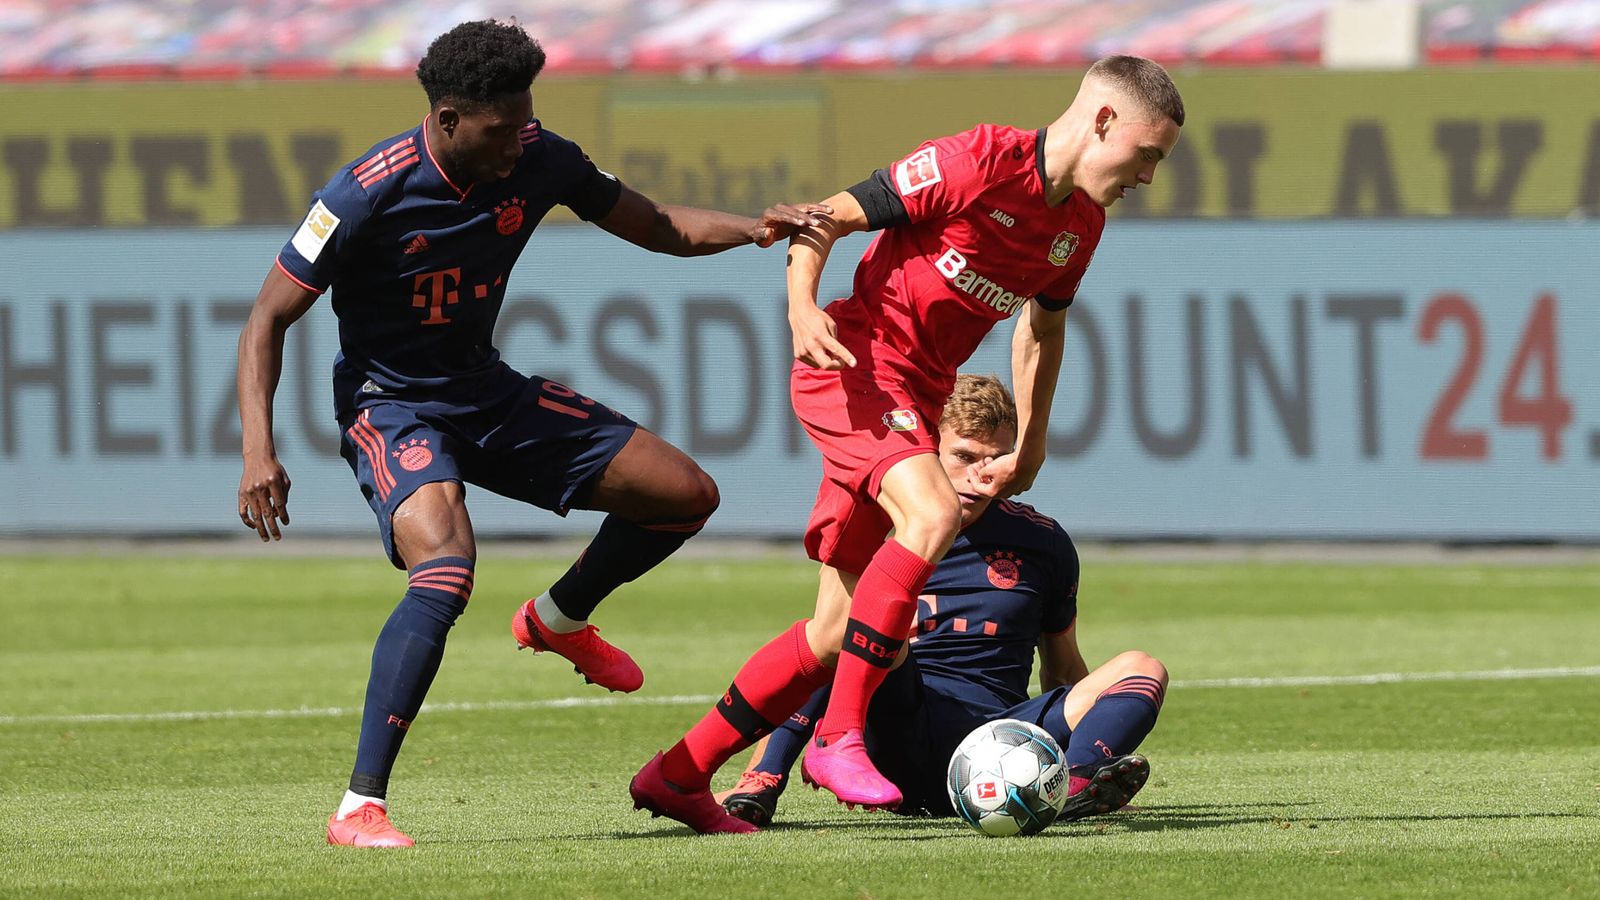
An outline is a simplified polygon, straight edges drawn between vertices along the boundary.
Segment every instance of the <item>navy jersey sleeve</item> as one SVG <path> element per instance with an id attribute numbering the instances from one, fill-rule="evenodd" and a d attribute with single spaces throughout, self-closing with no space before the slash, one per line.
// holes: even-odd
<path id="1" fill-rule="evenodd" d="M 313 195 L 311 206 L 305 218 L 278 255 L 278 263 L 289 276 L 309 290 L 325 291 L 338 276 L 342 260 L 346 259 L 360 231 L 371 215 L 371 202 L 365 190 L 359 186 L 350 169 L 346 168 L 337 173 L 326 186 Z"/>
<path id="2" fill-rule="evenodd" d="M 578 145 L 545 130 L 542 136 L 552 160 L 559 168 L 563 184 L 559 202 L 587 222 L 602 219 L 612 211 L 621 195 L 622 185 L 615 176 L 598 168 Z"/>
<path id="3" fill-rule="evenodd" d="M 1072 625 L 1077 613 L 1077 598 L 1080 566 L 1079 559 L 1075 546 L 1069 535 L 1058 527 L 1056 535 L 1055 560 L 1055 577 L 1045 600 L 1040 629 L 1047 634 L 1055 634 L 1064 631 Z"/>

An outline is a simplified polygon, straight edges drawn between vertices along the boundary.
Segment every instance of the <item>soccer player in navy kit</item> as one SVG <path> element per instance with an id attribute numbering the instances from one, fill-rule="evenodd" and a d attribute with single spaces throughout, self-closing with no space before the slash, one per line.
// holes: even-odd
<path id="1" fill-rule="evenodd" d="M 241 520 L 267 541 L 288 524 L 289 478 L 275 456 L 271 413 L 286 330 L 331 286 L 342 346 L 333 372 L 335 411 L 343 433 L 342 451 L 374 512 L 390 561 L 409 572 L 408 589 L 375 642 L 355 767 L 343 803 L 328 823 L 328 842 L 361 846 L 411 846 L 387 818 L 386 786 L 402 741 L 439 666 L 447 633 L 467 604 L 473 585 L 476 547 L 465 503 L 465 482 L 557 512 L 581 507 L 609 513 L 591 544 L 561 579 L 518 611 L 511 626 L 520 645 L 565 656 L 585 678 L 617 692 L 638 690 L 643 675 L 627 654 L 600 639 L 586 619 L 605 595 L 653 568 L 699 531 L 720 500 L 714 482 L 688 456 L 622 415 L 558 382 L 513 371 L 492 345 L 493 328 L 513 266 L 539 221 L 558 203 L 636 246 L 680 256 L 709 254 L 752 243 L 765 246 L 813 223 L 826 205 L 774 206 L 755 219 L 706 210 L 660 206 L 596 167 L 577 145 L 543 129 L 533 115 L 530 85 L 546 61 L 542 49 L 516 24 L 481 21 L 461 24 L 433 42 L 416 70 L 431 107 L 421 125 L 376 144 L 315 194 L 308 216 L 275 260 L 240 339 L 238 374 L 244 465 L 237 504 Z"/>
<path id="2" fill-rule="evenodd" d="M 952 815 L 945 789 L 947 765 L 957 743 L 981 723 L 1002 718 L 1017 718 L 1043 727 L 1066 748 L 1070 776 L 1069 797 L 1060 820 L 1074 820 L 1125 806 L 1149 776 L 1148 761 L 1132 752 L 1156 723 L 1168 679 L 1164 665 L 1144 652 L 1126 651 L 1091 672 L 1078 649 L 1076 623 L 1079 559 L 1073 541 L 1056 521 L 1021 503 L 979 493 L 983 464 L 1012 451 L 1017 435 L 1015 407 L 1006 389 L 994 378 L 960 374 L 939 423 L 940 462 L 962 501 L 961 531 L 924 586 L 905 664 L 888 675 L 869 707 L 865 740 L 871 760 L 905 797 L 899 811 Z M 793 763 L 799 758 L 828 700 L 826 686 L 771 736 L 736 788 L 722 799 L 729 813 L 760 827 L 769 824 Z M 1040 695 L 1028 696 L 1036 648 L 1041 659 Z"/>

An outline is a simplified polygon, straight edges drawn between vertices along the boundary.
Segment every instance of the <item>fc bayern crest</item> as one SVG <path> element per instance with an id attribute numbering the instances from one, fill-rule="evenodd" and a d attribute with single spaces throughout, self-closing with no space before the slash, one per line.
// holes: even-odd
<path id="1" fill-rule="evenodd" d="M 1054 266 L 1065 266 L 1075 251 L 1080 241 L 1080 237 L 1070 232 L 1064 231 L 1057 235 L 1052 244 L 1048 259 Z"/>
<path id="2" fill-rule="evenodd" d="M 988 565 L 987 576 L 989 581 L 997 588 L 1008 590 L 1015 587 L 1019 582 L 1020 578 L 1020 562 L 1016 554 L 1008 551 L 999 551 L 984 558 Z"/>
<path id="3" fill-rule="evenodd" d="M 399 461 L 401 467 L 409 472 L 415 472 L 424 468 L 431 463 L 433 456 L 432 452 L 428 447 L 429 442 L 426 438 L 400 442 L 393 454 Z"/>
<path id="4" fill-rule="evenodd" d="M 495 206 L 493 211 L 496 217 L 496 229 L 500 234 L 508 236 L 514 234 L 524 225 L 524 214 L 523 209 L 526 205 L 526 201 L 517 197 L 513 197 Z"/>

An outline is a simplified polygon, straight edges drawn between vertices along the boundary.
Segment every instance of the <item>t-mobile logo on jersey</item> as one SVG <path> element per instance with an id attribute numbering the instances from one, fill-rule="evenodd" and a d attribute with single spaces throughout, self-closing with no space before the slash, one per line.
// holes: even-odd
<path id="1" fill-rule="evenodd" d="M 969 269 L 967 259 L 956 250 L 946 247 L 944 252 L 935 263 L 937 269 L 949 279 L 955 287 L 1008 316 L 1014 313 L 1034 297 L 1018 294 Z"/>
<path id="2" fill-rule="evenodd" d="M 414 276 L 414 292 L 411 305 L 415 308 L 427 310 L 427 315 L 420 324 L 425 325 L 449 324 L 451 320 L 444 315 L 445 306 L 459 303 L 461 293 L 454 288 L 461 284 L 462 274 L 458 266 L 449 269 L 419 273 Z M 477 284 L 471 286 L 472 296 L 480 300 L 487 298 L 491 289 L 500 286 L 504 280 L 504 275 L 496 276 L 492 284 Z"/>

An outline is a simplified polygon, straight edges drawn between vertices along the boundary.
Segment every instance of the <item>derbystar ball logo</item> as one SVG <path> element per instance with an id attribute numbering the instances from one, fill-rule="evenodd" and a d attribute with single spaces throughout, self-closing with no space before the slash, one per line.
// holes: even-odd
<path id="1" fill-rule="evenodd" d="M 946 247 L 944 252 L 935 263 L 935 267 L 957 288 L 1007 316 L 1012 314 L 1033 299 L 1032 295 L 1019 294 L 968 268 L 968 260 L 956 250 Z"/>

